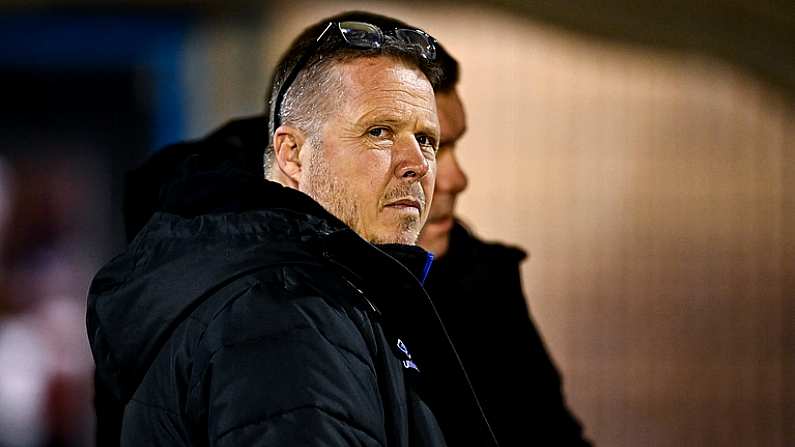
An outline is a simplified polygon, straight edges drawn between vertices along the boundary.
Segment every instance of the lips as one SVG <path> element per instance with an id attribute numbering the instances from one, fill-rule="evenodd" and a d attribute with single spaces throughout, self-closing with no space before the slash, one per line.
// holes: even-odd
<path id="1" fill-rule="evenodd" d="M 419 212 L 421 211 L 422 205 L 420 201 L 416 199 L 412 198 L 404 198 L 390 202 L 385 205 L 386 207 L 399 208 L 415 208 Z"/>

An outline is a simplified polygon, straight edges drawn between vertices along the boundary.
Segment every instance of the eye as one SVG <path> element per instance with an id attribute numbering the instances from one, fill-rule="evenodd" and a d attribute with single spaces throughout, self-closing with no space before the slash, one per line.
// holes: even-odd
<path id="1" fill-rule="evenodd" d="M 419 134 L 414 137 L 421 147 L 425 148 L 429 148 L 434 151 L 436 151 L 439 149 L 435 145 L 435 140 L 432 138 L 424 134 Z"/>
<path id="2" fill-rule="evenodd" d="M 383 127 L 376 127 L 369 130 L 368 133 L 371 137 L 381 138 L 387 135 L 387 129 Z"/>

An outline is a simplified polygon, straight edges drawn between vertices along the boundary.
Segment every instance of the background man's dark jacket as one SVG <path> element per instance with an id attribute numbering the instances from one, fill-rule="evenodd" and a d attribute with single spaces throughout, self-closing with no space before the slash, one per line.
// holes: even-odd
<path id="1" fill-rule="evenodd" d="M 588 446 L 580 425 L 567 408 L 561 389 L 561 379 L 529 314 L 521 284 L 520 265 L 527 255 L 521 250 L 500 244 L 482 242 L 457 221 L 452 231 L 448 252 L 434 262 L 425 286 L 443 321 L 468 373 L 478 397 L 502 447 L 535 445 L 544 446 Z M 459 430 L 465 417 L 455 399 L 455 390 L 445 387 L 445 365 L 430 364 L 425 378 L 437 392 L 428 396 L 428 403 L 434 411 L 450 445 L 466 445 L 466 431 Z"/>
<path id="2" fill-rule="evenodd" d="M 126 251 L 103 268 L 93 281 L 89 295 L 88 332 L 96 364 L 98 445 L 221 445 L 236 446 L 277 445 L 436 446 L 445 444 L 434 418 L 414 386 L 422 361 L 411 356 L 415 337 L 402 335 L 412 323 L 434 328 L 427 335 L 439 340 L 444 336 L 420 282 L 429 267 L 427 253 L 416 247 L 370 245 L 305 195 L 254 176 L 224 152 L 234 148 L 227 129 L 201 142 L 170 148 L 131 177 L 131 187 L 169 179 L 158 188 L 140 189 L 156 202 L 128 206 L 128 216 L 155 213 L 141 230 L 131 223 L 131 232 L 137 235 Z M 467 388 L 459 389 L 459 399 L 465 404 L 472 399 Z M 439 358 L 452 358 L 449 347 Z M 159 163 L 167 156 L 178 163 Z"/>

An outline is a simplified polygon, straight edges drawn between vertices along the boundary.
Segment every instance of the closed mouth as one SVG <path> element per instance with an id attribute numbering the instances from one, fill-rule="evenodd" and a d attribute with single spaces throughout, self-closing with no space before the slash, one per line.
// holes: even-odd
<path id="1" fill-rule="evenodd" d="M 391 202 L 385 205 L 386 207 L 401 208 L 415 208 L 421 212 L 422 206 L 419 200 L 411 198 L 406 198 Z"/>

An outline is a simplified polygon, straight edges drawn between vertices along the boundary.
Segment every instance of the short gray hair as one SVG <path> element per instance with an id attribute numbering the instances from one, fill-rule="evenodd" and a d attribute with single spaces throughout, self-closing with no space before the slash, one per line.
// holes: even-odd
<path id="1" fill-rule="evenodd" d="M 326 122 L 333 110 L 341 91 L 342 80 L 332 67 L 336 62 L 328 58 L 302 71 L 285 93 L 281 108 L 281 116 L 284 124 L 288 124 L 295 127 L 307 135 L 310 144 L 315 145 L 319 144 L 322 124 Z M 275 153 L 272 146 L 272 137 L 265 152 L 264 165 L 264 171 L 267 178 L 272 167 Z"/>

